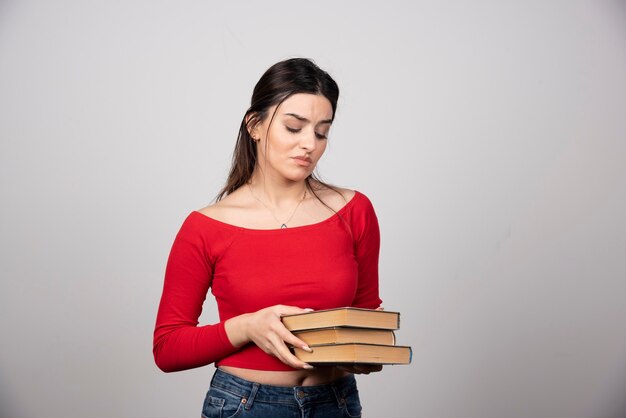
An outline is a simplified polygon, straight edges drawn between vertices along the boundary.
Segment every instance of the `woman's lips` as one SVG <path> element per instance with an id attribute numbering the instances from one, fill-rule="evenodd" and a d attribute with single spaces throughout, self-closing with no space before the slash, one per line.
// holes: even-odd
<path id="1" fill-rule="evenodd" d="M 312 164 L 312 160 L 310 158 L 304 157 L 293 157 L 293 158 L 296 163 L 297 164 L 301 166 L 306 167 L 310 166 Z"/>

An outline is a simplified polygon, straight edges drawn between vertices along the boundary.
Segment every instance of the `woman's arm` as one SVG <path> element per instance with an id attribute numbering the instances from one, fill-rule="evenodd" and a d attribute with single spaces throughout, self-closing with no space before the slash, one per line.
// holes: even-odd
<path id="1" fill-rule="evenodd" d="M 202 235 L 189 217 L 182 226 L 173 243 L 166 267 L 164 285 L 156 321 L 153 344 L 153 354 L 157 367 L 166 372 L 180 371 L 210 364 L 231 354 L 249 342 L 253 342 L 267 353 L 274 355 L 289 366 L 300 369 L 312 367 L 297 359 L 288 349 L 286 343 L 308 349 L 305 343 L 289 332 L 283 325 L 280 319 L 281 315 L 307 312 L 303 309 L 289 306 L 277 305 L 251 313 L 240 315 L 215 324 L 198 326 L 198 321 L 213 275 L 213 259 L 207 238 Z"/>
<path id="2" fill-rule="evenodd" d="M 183 224 L 175 239 L 170 252 L 166 268 L 163 290 L 159 306 L 154 333 L 153 348 L 154 359 L 158 367 L 165 372 L 178 371 L 203 366 L 214 362 L 238 350 L 230 341 L 226 333 L 224 321 L 210 325 L 198 326 L 198 321 L 206 295 L 211 283 L 213 272 L 210 253 L 202 236 L 198 232 L 191 218 L 187 218 Z"/>
<path id="3" fill-rule="evenodd" d="M 380 233 L 378 220 L 372 204 L 365 195 L 361 195 L 362 200 L 351 215 L 351 222 L 355 244 L 355 254 L 358 267 L 358 284 L 357 291 L 351 306 L 370 309 L 375 309 L 381 306 L 382 301 L 379 296 L 379 263 L 380 241 Z"/>
<path id="4" fill-rule="evenodd" d="M 240 346 L 252 341 L 266 353 L 275 356 L 284 363 L 296 369 L 312 369 L 313 367 L 297 358 L 287 347 L 286 343 L 311 351 L 307 344 L 288 331 L 281 321 L 281 316 L 292 314 L 304 313 L 311 310 L 291 306 L 275 305 L 250 314 L 244 314 L 226 321 L 226 331 L 233 345 Z"/>
<path id="5" fill-rule="evenodd" d="M 379 296 L 379 274 L 378 269 L 380 245 L 380 231 L 377 217 L 372 204 L 366 196 L 362 194 L 363 203 L 359 206 L 359 210 L 354 212 L 351 219 L 355 242 L 355 250 L 358 267 L 358 285 L 356 295 L 351 306 L 371 309 L 383 309 L 381 305 L 382 301 Z M 350 366 L 338 366 L 339 369 L 356 374 L 366 374 L 383 370 L 381 365 L 358 364 Z"/>

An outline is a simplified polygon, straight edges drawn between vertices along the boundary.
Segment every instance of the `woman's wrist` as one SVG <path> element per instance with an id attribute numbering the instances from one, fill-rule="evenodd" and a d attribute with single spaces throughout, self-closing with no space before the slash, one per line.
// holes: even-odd
<path id="1" fill-rule="evenodd" d="M 228 319 L 224 324 L 224 328 L 228 337 L 228 338 L 233 346 L 238 348 L 246 344 L 251 341 L 248 335 L 248 321 L 250 314 L 244 314 Z"/>

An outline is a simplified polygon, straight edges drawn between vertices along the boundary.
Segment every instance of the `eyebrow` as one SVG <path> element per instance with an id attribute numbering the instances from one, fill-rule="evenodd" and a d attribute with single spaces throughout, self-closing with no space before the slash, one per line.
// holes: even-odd
<path id="1" fill-rule="evenodd" d="M 308 122 L 310 122 L 310 120 L 309 120 L 303 116 L 293 113 L 286 113 L 283 115 L 291 116 L 301 121 Z M 327 119 L 319 122 L 318 125 L 321 124 L 332 124 L 332 119 Z"/>

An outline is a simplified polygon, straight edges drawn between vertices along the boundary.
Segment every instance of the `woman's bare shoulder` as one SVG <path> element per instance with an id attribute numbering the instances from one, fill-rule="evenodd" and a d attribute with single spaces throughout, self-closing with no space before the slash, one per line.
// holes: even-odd
<path id="1" fill-rule="evenodd" d="M 220 202 L 216 202 L 216 203 L 208 205 L 202 208 L 201 208 L 196 211 L 208 217 L 220 220 L 225 209 L 224 204 L 223 206 Z"/>
<path id="2" fill-rule="evenodd" d="M 217 220 L 228 222 L 232 216 L 234 212 L 245 208 L 247 203 L 241 194 L 236 191 L 216 202 L 199 209 L 197 211 L 204 215 Z"/>
<path id="3" fill-rule="evenodd" d="M 340 209 L 348 203 L 355 195 L 357 191 L 350 189 L 332 185 L 330 187 L 319 183 L 315 183 L 311 186 L 321 200 L 336 211 Z"/>

